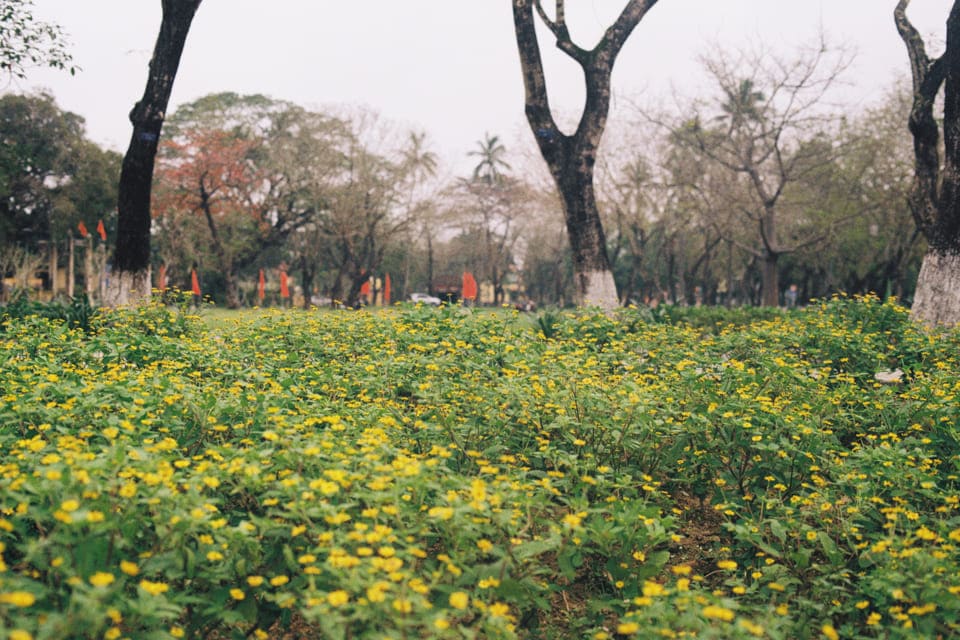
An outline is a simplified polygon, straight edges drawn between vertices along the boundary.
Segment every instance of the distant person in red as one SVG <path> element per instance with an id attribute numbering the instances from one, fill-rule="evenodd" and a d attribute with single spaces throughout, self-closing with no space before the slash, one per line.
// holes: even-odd
<path id="1" fill-rule="evenodd" d="M 282 262 L 279 267 L 280 294 L 281 300 L 281 306 L 285 308 L 289 307 L 290 293 L 288 284 L 287 265 Z"/>

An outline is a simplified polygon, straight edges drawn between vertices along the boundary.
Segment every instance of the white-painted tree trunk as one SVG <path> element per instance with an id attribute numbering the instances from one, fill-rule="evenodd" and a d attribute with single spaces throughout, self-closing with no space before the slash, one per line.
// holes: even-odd
<path id="1" fill-rule="evenodd" d="M 103 302 L 105 306 L 114 307 L 138 303 L 149 299 L 151 294 L 151 271 L 147 270 L 133 272 L 125 271 L 115 271 L 112 275 L 106 290 Z"/>
<path id="2" fill-rule="evenodd" d="M 924 258 L 918 279 L 911 314 L 913 319 L 930 327 L 951 327 L 960 324 L 960 255 L 951 253 L 946 254 L 929 250 Z"/>
<path id="3" fill-rule="evenodd" d="M 620 305 L 612 272 L 607 270 L 594 270 L 578 274 L 579 288 L 578 292 L 583 299 L 577 302 L 582 306 L 591 307 L 598 307 L 606 311 L 611 311 Z"/>

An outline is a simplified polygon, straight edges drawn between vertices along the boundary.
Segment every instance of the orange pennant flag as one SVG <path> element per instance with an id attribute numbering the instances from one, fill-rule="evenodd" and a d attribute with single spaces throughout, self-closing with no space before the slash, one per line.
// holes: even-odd
<path id="1" fill-rule="evenodd" d="M 161 291 L 165 291 L 166 287 L 166 267 L 165 263 L 161 263 L 159 267 L 158 280 L 157 289 Z"/>
<path id="2" fill-rule="evenodd" d="M 477 283 L 472 273 L 465 271 L 463 275 L 462 294 L 462 298 L 465 300 L 476 300 L 478 291 Z"/>
<path id="3" fill-rule="evenodd" d="M 261 306 L 265 297 L 265 277 L 264 270 L 260 268 L 259 273 L 258 288 L 257 295 Z"/>
<path id="4" fill-rule="evenodd" d="M 106 241 L 106 232 L 104 224 L 102 219 L 98 221 L 97 230 L 100 236 L 102 241 Z"/>
<path id="5" fill-rule="evenodd" d="M 390 275 L 386 274 L 384 279 L 383 292 L 382 294 L 383 298 L 383 306 L 390 306 L 391 294 L 391 282 Z"/>
<path id="6" fill-rule="evenodd" d="M 281 269 L 280 274 L 280 290 L 281 298 L 285 299 L 290 297 L 290 294 L 288 286 L 288 278 L 287 273 L 285 269 Z"/>
<path id="7" fill-rule="evenodd" d="M 197 272 L 195 268 L 191 270 L 191 281 L 192 291 L 195 296 L 201 296 L 201 291 Z"/>
<path id="8" fill-rule="evenodd" d="M 86 238 L 89 234 L 89 232 L 84 222 L 80 221 L 78 224 L 78 228 L 79 232 L 83 238 Z"/>

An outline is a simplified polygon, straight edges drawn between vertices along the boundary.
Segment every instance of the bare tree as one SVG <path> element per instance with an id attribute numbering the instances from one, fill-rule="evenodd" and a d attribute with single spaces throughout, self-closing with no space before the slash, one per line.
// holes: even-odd
<path id="1" fill-rule="evenodd" d="M 672 141 L 693 155 L 698 162 L 705 161 L 728 176 L 728 183 L 739 186 L 738 197 L 726 205 L 754 229 L 752 241 L 744 242 L 727 230 L 723 238 L 751 254 L 762 264 L 762 303 L 771 306 L 779 304 L 778 262 L 781 256 L 821 242 L 829 237 L 838 219 L 809 219 L 810 203 L 803 202 L 803 190 L 796 188 L 836 160 L 843 150 L 835 144 L 834 128 L 840 117 L 823 109 L 825 97 L 849 62 L 842 52 L 831 51 L 822 40 L 808 52 L 792 60 L 782 59 L 765 51 L 739 53 L 735 58 L 718 51 L 704 58 L 705 67 L 719 88 L 719 99 L 712 107 L 694 104 L 690 109 L 694 114 L 672 130 Z M 791 209 L 798 215 L 786 216 Z"/>
<path id="2" fill-rule="evenodd" d="M 894 12 L 895 23 L 908 51 L 913 81 L 913 103 L 908 125 L 914 141 L 914 180 L 909 201 L 916 224 L 928 241 L 928 249 L 923 261 L 911 310 L 914 318 L 930 326 L 960 324 L 960 2 L 954 2 L 946 22 L 946 49 L 940 57 L 932 60 L 926 52 L 923 39 L 905 14 L 910 0 L 899 0 Z M 934 103 L 942 88 L 944 93 L 943 134 L 942 156 L 940 148 L 940 129 L 934 114 Z"/>
<path id="3" fill-rule="evenodd" d="M 130 113 L 133 130 L 130 142 L 122 164 L 118 198 L 118 222 L 114 272 L 107 298 L 108 304 L 121 304 L 150 297 L 150 262 L 151 190 L 154 165 L 159 139 L 172 89 L 185 43 L 194 15 L 202 0 L 162 0 L 162 20 L 150 65 L 145 91 Z"/>
<path id="4" fill-rule="evenodd" d="M 525 89 L 525 110 L 527 119 L 560 193 L 574 262 L 577 302 L 609 309 L 618 305 L 617 293 L 606 250 L 604 232 L 597 206 L 593 180 L 597 149 L 606 125 L 611 95 L 611 75 L 616 58 L 632 31 L 657 0 L 630 0 L 593 49 L 583 49 L 572 41 L 566 21 L 564 0 L 556 0 L 553 18 L 543 9 L 541 0 L 513 0 L 514 25 Z M 572 135 L 564 134 L 559 128 L 550 109 L 533 10 L 556 38 L 556 47 L 580 65 L 586 84 L 586 97 L 582 115 L 576 130 Z"/>

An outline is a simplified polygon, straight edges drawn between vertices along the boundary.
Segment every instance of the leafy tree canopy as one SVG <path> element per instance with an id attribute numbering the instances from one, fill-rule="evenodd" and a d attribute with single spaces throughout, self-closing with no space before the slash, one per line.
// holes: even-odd
<path id="1" fill-rule="evenodd" d="M 66 36 L 59 25 L 38 20 L 33 13 L 33 0 L 0 0 L 0 69 L 14 77 L 22 79 L 26 77 L 27 70 L 32 67 L 47 67 L 64 70 L 74 74 L 77 69 L 72 63 L 72 57 L 66 48 Z"/>

